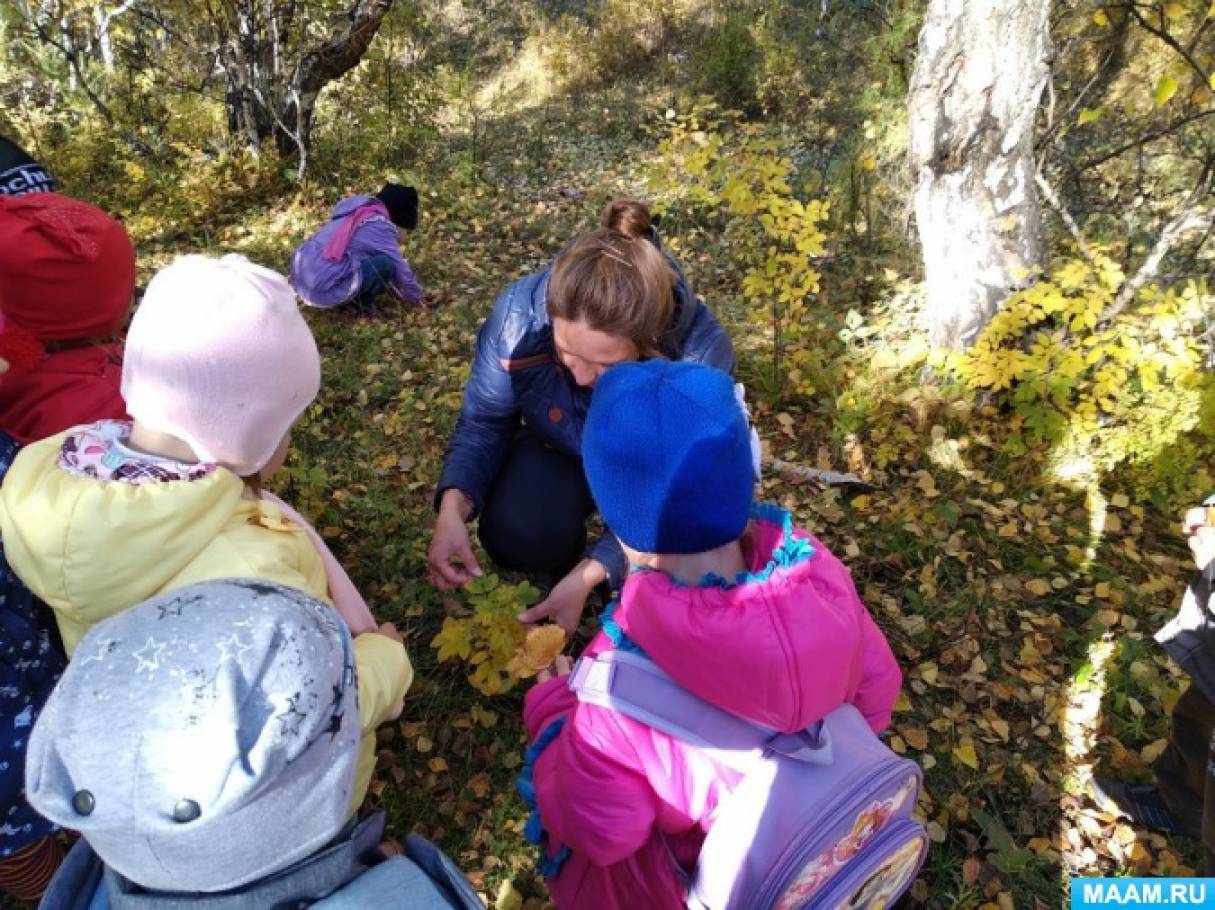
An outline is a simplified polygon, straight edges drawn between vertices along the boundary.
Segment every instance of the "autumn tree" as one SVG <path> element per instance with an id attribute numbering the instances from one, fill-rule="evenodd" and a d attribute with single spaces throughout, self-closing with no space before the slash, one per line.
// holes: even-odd
<path id="1" fill-rule="evenodd" d="M 218 49 L 216 61 L 225 73 L 225 96 L 230 132 L 252 150 L 272 136 L 280 153 L 298 158 L 301 172 L 306 166 L 316 103 L 323 86 L 345 74 L 359 62 L 375 36 L 394 0 L 359 0 L 332 17 L 334 24 L 324 25 L 324 17 L 306 18 L 300 4 L 289 0 L 233 0 L 223 3 L 205 3 L 206 15 L 215 36 Z"/>
<path id="2" fill-rule="evenodd" d="M 43 45 L 58 51 L 68 68 L 68 85 L 82 91 L 107 123 L 114 119 L 106 94 L 106 74 L 114 72 L 116 57 L 123 55 L 128 77 L 134 72 L 148 73 L 154 83 L 172 85 L 175 91 L 207 94 L 222 86 L 229 136 L 256 156 L 266 140 L 272 140 L 280 154 L 295 161 L 301 174 L 307 169 L 317 100 L 325 86 L 343 76 L 363 58 L 394 0 L 354 0 L 345 4 L 323 0 L 206 0 L 200 3 L 133 0 L 98 7 L 75 0 L 17 0 L 14 21 Z"/>
<path id="3" fill-rule="evenodd" d="M 1215 129 L 1215 6 L 1207 0 L 1172 0 L 1152 3 L 1113 0 L 1079 6 L 1060 18 L 1056 28 L 1066 53 L 1059 54 L 1053 79 L 1057 94 L 1037 142 L 1041 186 L 1058 186 L 1058 197 L 1050 201 L 1083 250 L 1086 244 L 1105 243 L 1115 255 L 1125 277 L 1111 306 L 1101 316 L 1105 323 L 1132 306 L 1137 293 L 1151 282 L 1201 278 L 1210 273 L 1208 248 L 1215 226 Z"/>
<path id="4" fill-rule="evenodd" d="M 909 156 L 914 188 L 914 207 L 925 268 L 926 322 L 934 343 L 957 347 L 971 343 L 1011 291 L 1023 285 L 1043 263 L 1042 223 L 1034 176 L 1033 144 L 1035 115 L 1049 72 L 1048 0 L 931 0 L 919 40 L 919 49 L 909 94 Z"/>

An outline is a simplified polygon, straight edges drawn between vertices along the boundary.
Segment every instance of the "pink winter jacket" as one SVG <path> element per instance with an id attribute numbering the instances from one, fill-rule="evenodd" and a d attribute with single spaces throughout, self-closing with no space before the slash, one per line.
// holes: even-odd
<path id="1" fill-rule="evenodd" d="M 604 630 L 587 646 L 587 655 L 614 648 L 640 648 L 686 689 L 729 712 L 788 733 L 803 729 L 843 703 L 856 705 L 876 732 L 888 726 L 902 677 L 888 643 L 859 599 L 848 570 L 816 539 L 792 526 L 791 516 L 776 507 L 760 505 L 743 544 L 750 572 L 733 583 L 709 582 L 686 588 L 661 572 L 637 571 L 626 580 L 619 602 L 604 615 Z M 691 871 L 718 804 L 737 783 L 738 773 L 709 759 L 698 749 L 608 709 L 578 702 L 562 677 L 535 686 L 525 697 L 524 717 L 533 742 L 521 789 L 536 809 L 528 834 L 544 834 L 543 870 L 557 908 L 682 908 L 686 894 L 671 856 Z"/>

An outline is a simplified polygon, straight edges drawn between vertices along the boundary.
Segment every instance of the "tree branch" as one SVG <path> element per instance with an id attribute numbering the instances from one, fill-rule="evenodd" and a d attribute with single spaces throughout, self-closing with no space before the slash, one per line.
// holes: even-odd
<path id="1" fill-rule="evenodd" d="M 109 125 L 113 125 L 113 116 L 108 107 L 92 89 L 84 72 L 79 59 L 80 54 L 79 49 L 66 43 L 60 43 L 35 14 L 31 20 L 34 28 L 40 40 L 60 51 L 71 68 L 85 94 Z"/>
<path id="2" fill-rule="evenodd" d="M 1064 125 L 1069 123 L 1072 115 L 1091 89 L 1104 74 L 1106 69 L 1115 58 L 1120 48 L 1116 43 L 1108 52 L 1097 68 L 1093 75 L 1078 93 L 1062 116 L 1049 127 L 1047 131 L 1035 144 L 1037 148 L 1041 149 L 1050 142 Z"/>
<path id="3" fill-rule="evenodd" d="M 1179 129 L 1191 123 L 1215 114 L 1215 107 L 1184 117 L 1157 131 L 1147 133 L 1139 137 L 1095 158 L 1083 162 L 1079 165 L 1078 170 L 1086 170 L 1099 165 L 1128 151 L 1169 135 Z"/>
<path id="4" fill-rule="evenodd" d="M 1140 289 L 1157 275 L 1162 262 L 1178 239 L 1185 234 L 1195 230 L 1210 230 L 1215 221 L 1215 210 L 1204 208 L 1198 204 L 1209 193 L 1211 170 L 1209 164 L 1201 176 L 1198 185 L 1187 200 L 1180 212 L 1163 227 L 1152 250 L 1135 274 L 1124 282 L 1117 292 L 1114 302 L 1101 316 L 1101 325 L 1106 325 L 1127 308 Z"/>
<path id="5" fill-rule="evenodd" d="M 1080 228 L 1071 215 L 1064 206 L 1052 187 L 1040 171 L 1035 174 L 1035 181 L 1044 198 L 1053 210 L 1057 213 L 1070 234 L 1076 242 L 1081 253 L 1088 261 L 1093 262 L 1093 255 L 1084 238 Z"/>
<path id="6" fill-rule="evenodd" d="M 1125 7 L 1137 21 L 1141 27 L 1161 40 L 1187 61 L 1190 66 L 1200 78 L 1204 85 L 1209 85 L 1209 76 L 1202 67 L 1186 49 L 1162 27 L 1159 30 L 1142 17 L 1134 3 L 1130 3 Z"/>

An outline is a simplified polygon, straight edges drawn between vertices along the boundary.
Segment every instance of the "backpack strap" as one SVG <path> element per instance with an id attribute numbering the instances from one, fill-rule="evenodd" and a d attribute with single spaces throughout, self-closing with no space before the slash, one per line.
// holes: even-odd
<path id="1" fill-rule="evenodd" d="M 580 701 L 611 709 L 692 745 L 708 750 L 722 763 L 740 770 L 767 754 L 777 753 L 808 764 L 829 765 L 833 760 L 831 737 L 821 720 L 800 732 L 786 734 L 736 716 L 713 705 L 683 688 L 648 658 L 631 652 L 613 650 L 603 652 L 593 658 L 580 657 L 567 683 Z"/>

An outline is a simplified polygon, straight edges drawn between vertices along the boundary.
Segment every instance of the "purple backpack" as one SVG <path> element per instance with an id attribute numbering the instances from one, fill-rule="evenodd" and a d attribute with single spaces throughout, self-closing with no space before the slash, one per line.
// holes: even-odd
<path id="1" fill-rule="evenodd" d="M 648 659 L 633 652 L 609 651 L 578 661 L 568 684 L 581 701 L 609 708 L 706 751 L 711 757 L 744 774 L 737 787 L 717 808 L 693 874 L 687 878 L 689 908 L 696 910 L 793 910 L 799 908 L 880 908 L 890 906 L 910 886 L 925 858 L 928 842 L 924 827 L 911 817 L 922 782 L 918 764 L 898 757 L 881 742 L 855 707 L 845 704 L 800 733 L 782 734 L 732 715 L 687 692 Z"/>

